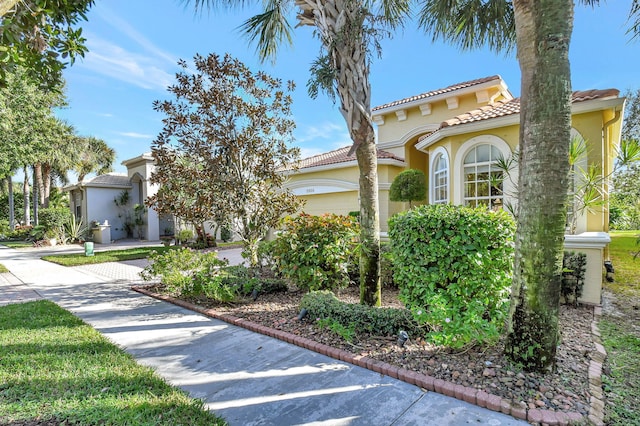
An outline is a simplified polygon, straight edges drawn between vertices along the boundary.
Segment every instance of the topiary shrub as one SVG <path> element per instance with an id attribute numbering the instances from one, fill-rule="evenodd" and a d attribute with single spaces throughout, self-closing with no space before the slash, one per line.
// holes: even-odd
<path id="1" fill-rule="evenodd" d="M 405 330 L 412 336 L 424 335 L 424 330 L 413 319 L 410 312 L 405 309 L 373 307 L 359 304 L 353 304 L 342 302 L 330 291 L 311 291 L 301 299 L 301 307 L 308 311 L 307 316 L 314 320 L 330 320 L 332 324 L 338 324 L 344 329 L 353 329 L 359 332 L 363 332 L 378 336 L 396 336 L 400 330 Z"/>
<path id="2" fill-rule="evenodd" d="M 409 169 L 398 174 L 392 183 L 389 192 L 389 199 L 392 201 L 409 202 L 410 209 L 413 201 L 421 201 L 426 199 L 426 176 L 422 171 L 415 169 Z"/>
<path id="3" fill-rule="evenodd" d="M 454 347 L 461 347 L 469 343 L 490 341 L 497 338 L 506 318 L 513 265 L 513 237 L 515 229 L 514 221 L 507 213 L 447 205 L 422 206 L 394 216 L 389 220 L 391 247 L 394 264 L 394 280 L 401 289 L 400 298 L 411 311 L 418 322 L 428 325 L 431 330 L 429 336 L 433 343 Z"/>
<path id="4" fill-rule="evenodd" d="M 359 226 L 352 217 L 329 214 L 321 216 L 314 216 L 302 214 L 296 217 L 287 217 L 282 222 L 281 230 L 271 246 L 273 259 L 277 270 L 303 290 L 327 290 L 346 287 L 349 283 L 348 267 L 350 258 L 357 248 L 357 237 L 359 233 Z"/>
<path id="5" fill-rule="evenodd" d="M 581 297 L 585 281 L 586 268 L 587 264 L 587 257 L 585 253 L 580 253 L 565 251 L 563 258 L 563 276 L 561 286 L 561 294 L 566 305 L 570 303 L 577 307 L 579 297 Z"/>

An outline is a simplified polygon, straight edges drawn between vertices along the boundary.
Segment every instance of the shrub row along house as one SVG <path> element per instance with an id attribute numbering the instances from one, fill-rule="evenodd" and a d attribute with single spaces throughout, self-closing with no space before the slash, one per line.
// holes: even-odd
<path id="1" fill-rule="evenodd" d="M 388 229 L 387 220 L 394 214 L 408 208 L 408 203 L 389 201 L 389 190 L 394 178 L 405 169 L 417 169 L 424 172 L 428 180 L 428 203 L 482 206 L 493 209 L 517 205 L 517 160 L 512 162 L 509 170 L 505 171 L 505 163 L 516 153 L 519 137 L 519 99 L 513 97 L 503 79 L 497 75 L 453 85 L 382 105 L 373 109 L 373 121 L 378 125 L 378 168 L 381 228 L 384 237 Z M 624 100 L 616 89 L 574 92 L 572 108 L 572 135 L 575 142 L 586 147 L 585 155 L 578 157 L 574 167 L 574 189 L 582 188 L 582 174 L 576 171 L 596 170 L 599 178 L 592 182 L 599 197 L 588 209 L 578 203 L 573 204 L 565 244 L 566 249 L 587 253 L 587 278 L 581 302 L 600 304 L 603 260 L 607 257 L 608 231 L 608 193 L 607 179 L 613 171 L 616 150 L 620 143 L 623 116 Z M 359 209 L 358 190 L 359 172 L 355 156 L 348 156 L 349 146 L 301 160 L 298 171 L 290 176 L 286 187 L 306 202 L 305 212 L 316 215 L 327 213 L 346 214 Z M 154 194 L 156 190 L 149 182 L 153 167 L 153 156 L 144 155 L 122 162 L 128 169 L 127 175 L 109 174 L 65 188 L 71 192 L 71 209 L 86 222 L 108 220 L 114 228 L 113 239 L 126 237 L 125 218 L 114 201 L 124 189 L 131 193 L 129 204 L 142 204 L 145 198 Z M 172 223 L 150 209 L 145 211 L 139 234 L 143 238 L 156 241 Z"/>
<path id="2" fill-rule="evenodd" d="M 389 190 L 394 178 L 405 169 L 423 170 L 428 180 L 428 204 L 446 203 L 471 206 L 485 206 L 492 209 L 517 205 L 517 160 L 513 162 L 509 172 L 505 173 L 504 160 L 511 159 L 518 146 L 520 102 L 510 92 L 501 77 L 497 75 L 453 85 L 375 107 L 371 113 L 378 128 L 378 168 L 381 230 L 386 234 L 388 217 L 409 207 L 407 203 L 389 201 Z M 624 100 L 616 89 L 573 92 L 572 109 L 572 135 L 577 145 L 583 144 L 586 148 L 585 155 L 578 157 L 575 170 L 598 170 L 599 179 L 594 183 L 600 198 L 588 208 L 579 208 L 580 203 L 575 203 L 565 242 L 566 249 L 584 252 L 588 257 L 587 279 L 581 300 L 588 303 L 600 304 L 603 261 L 607 256 L 608 232 L 608 213 L 607 178 L 613 171 L 616 150 L 620 143 L 623 116 Z M 358 194 L 359 173 L 355 156 L 348 156 L 349 146 L 302 160 L 299 171 L 291 176 L 288 186 L 295 194 L 306 201 L 305 211 L 310 214 L 334 213 L 345 214 L 359 209 Z M 574 189 L 582 186 L 582 173 L 574 173 Z"/>

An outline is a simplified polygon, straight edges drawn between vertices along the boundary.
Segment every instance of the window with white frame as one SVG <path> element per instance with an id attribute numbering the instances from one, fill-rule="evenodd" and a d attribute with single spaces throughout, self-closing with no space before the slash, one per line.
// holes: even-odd
<path id="1" fill-rule="evenodd" d="M 503 203 L 503 171 L 497 166 L 497 162 L 501 157 L 501 152 L 496 146 L 486 143 L 476 145 L 468 151 L 463 160 L 463 204 L 472 207 L 485 206 L 490 209 L 497 209 L 502 207 Z"/>
<path id="2" fill-rule="evenodd" d="M 449 180 L 449 170 L 448 159 L 445 153 L 438 153 L 433 161 L 432 172 L 432 204 L 446 204 L 449 200 L 448 192 Z"/>

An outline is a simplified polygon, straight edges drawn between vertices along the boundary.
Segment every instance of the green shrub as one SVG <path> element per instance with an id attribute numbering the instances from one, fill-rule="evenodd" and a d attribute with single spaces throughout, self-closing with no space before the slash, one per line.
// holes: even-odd
<path id="1" fill-rule="evenodd" d="M 585 281 L 587 258 L 585 253 L 580 253 L 565 251 L 563 258 L 563 276 L 561 286 L 561 294 L 565 303 L 577 305 L 579 296 L 581 297 Z"/>
<path id="2" fill-rule="evenodd" d="M 46 231 L 51 230 L 58 230 L 64 227 L 65 223 L 69 220 L 69 216 L 71 215 L 69 208 L 44 208 L 39 210 L 38 216 L 40 225 L 44 226 Z"/>
<path id="3" fill-rule="evenodd" d="M 235 265 L 224 268 L 222 272 L 222 284 L 237 289 L 237 292 L 246 296 L 251 294 L 253 290 L 257 290 L 262 294 L 267 294 L 287 291 L 287 285 L 284 280 L 277 278 L 263 277 L 259 270 L 255 270 L 248 268 L 243 265 Z"/>
<path id="4" fill-rule="evenodd" d="M 231 241 L 232 237 L 232 232 L 230 227 L 228 226 L 222 226 L 220 230 L 220 235 L 221 239 L 223 242 L 227 242 Z"/>
<path id="5" fill-rule="evenodd" d="M 183 229 L 178 232 L 177 236 L 179 241 L 184 244 L 185 243 L 193 238 L 194 234 L 192 230 L 188 229 Z"/>
<path id="6" fill-rule="evenodd" d="M 366 305 L 345 303 L 336 298 L 331 291 L 314 291 L 305 295 L 301 301 L 301 308 L 307 309 L 309 319 L 324 321 L 320 324 L 339 324 L 342 328 L 347 330 L 351 329 L 379 336 L 396 336 L 400 330 L 406 330 L 411 336 L 423 335 L 425 331 L 412 319 L 410 311 L 404 309 L 371 307 Z"/>
<path id="7" fill-rule="evenodd" d="M 302 290 L 317 290 L 343 288 L 349 285 L 348 267 L 350 258 L 357 248 L 357 237 L 359 233 L 359 226 L 352 217 L 329 214 L 321 216 L 314 216 L 303 214 L 296 217 L 285 218 L 282 223 L 282 229 L 272 245 L 272 254 L 278 271 L 291 280 Z"/>
<path id="8" fill-rule="evenodd" d="M 221 268 L 227 265 L 226 261 L 218 259 L 216 252 L 201 253 L 185 248 L 174 250 L 170 250 L 162 254 L 153 251 L 149 257 L 151 263 L 141 272 L 142 279 L 147 280 L 159 277 L 169 291 L 180 296 L 204 296 L 217 301 L 226 302 L 233 301 L 236 296 L 236 289 L 224 284 Z"/>
<path id="9" fill-rule="evenodd" d="M 21 226 L 16 228 L 14 231 L 7 233 L 7 238 L 11 239 L 12 240 L 26 240 L 29 236 L 33 227 L 31 226 Z"/>
<path id="10" fill-rule="evenodd" d="M 394 216 L 389 220 L 391 245 L 395 281 L 401 289 L 400 298 L 411 311 L 418 322 L 428 325 L 431 330 L 429 336 L 433 343 L 456 347 L 461 347 L 469 343 L 489 341 L 497 338 L 506 318 L 509 290 L 512 276 L 514 221 L 505 211 L 498 212 L 447 205 L 422 206 Z"/>

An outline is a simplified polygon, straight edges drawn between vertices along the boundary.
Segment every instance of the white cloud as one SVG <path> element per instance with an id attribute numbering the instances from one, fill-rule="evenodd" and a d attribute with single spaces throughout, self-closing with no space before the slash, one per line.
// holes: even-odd
<path id="1" fill-rule="evenodd" d="M 131 138 L 146 139 L 151 139 L 155 137 L 153 135 L 137 133 L 138 132 L 117 132 L 117 134 L 123 136 Z"/>
<path id="2" fill-rule="evenodd" d="M 319 125 L 305 126 L 300 126 L 296 132 L 296 140 L 300 143 L 305 143 L 311 141 L 315 141 L 318 139 L 323 139 L 327 140 L 334 139 L 343 139 L 345 138 L 350 139 L 348 132 L 344 123 L 339 124 L 331 122 L 324 122 Z"/>
<path id="3" fill-rule="evenodd" d="M 99 2 L 94 9 L 100 17 L 118 33 L 129 39 L 133 43 L 123 43 L 130 47 L 124 48 L 114 42 L 99 37 L 94 34 L 87 33 L 87 46 L 89 50 L 81 64 L 85 67 L 98 74 L 122 81 L 149 90 L 159 90 L 164 91 L 174 80 L 174 72 L 177 62 L 176 57 L 158 47 L 146 38 L 127 22 L 112 12 L 103 2 Z"/>
<path id="4" fill-rule="evenodd" d="M 306 158 L 340 148 L 351 145 L 352 141 L 344 123 L 325 122 L 318 125 L 308 126 L 300 125 L 296 130 L 296 145 L 301 149 L 301 158 Z"/>
<path id="5" fill-rule="evenodd" d="M 96 115 L 103 117 L 109 118 L 114 117 L 114 115 L 110 113 L 96 113 Z"/>
<path id="6" fill-rule="evenodd" d="M 161 64 L 157 62 L 156 58 L 128 51 L 108 41 L 93 36 L 87 42 L 89 50 L 81 64 L 94 72 L 147 89 L 165 90 L 167 86 L 173 82 L 174 76 L 163 69 Z"/>

